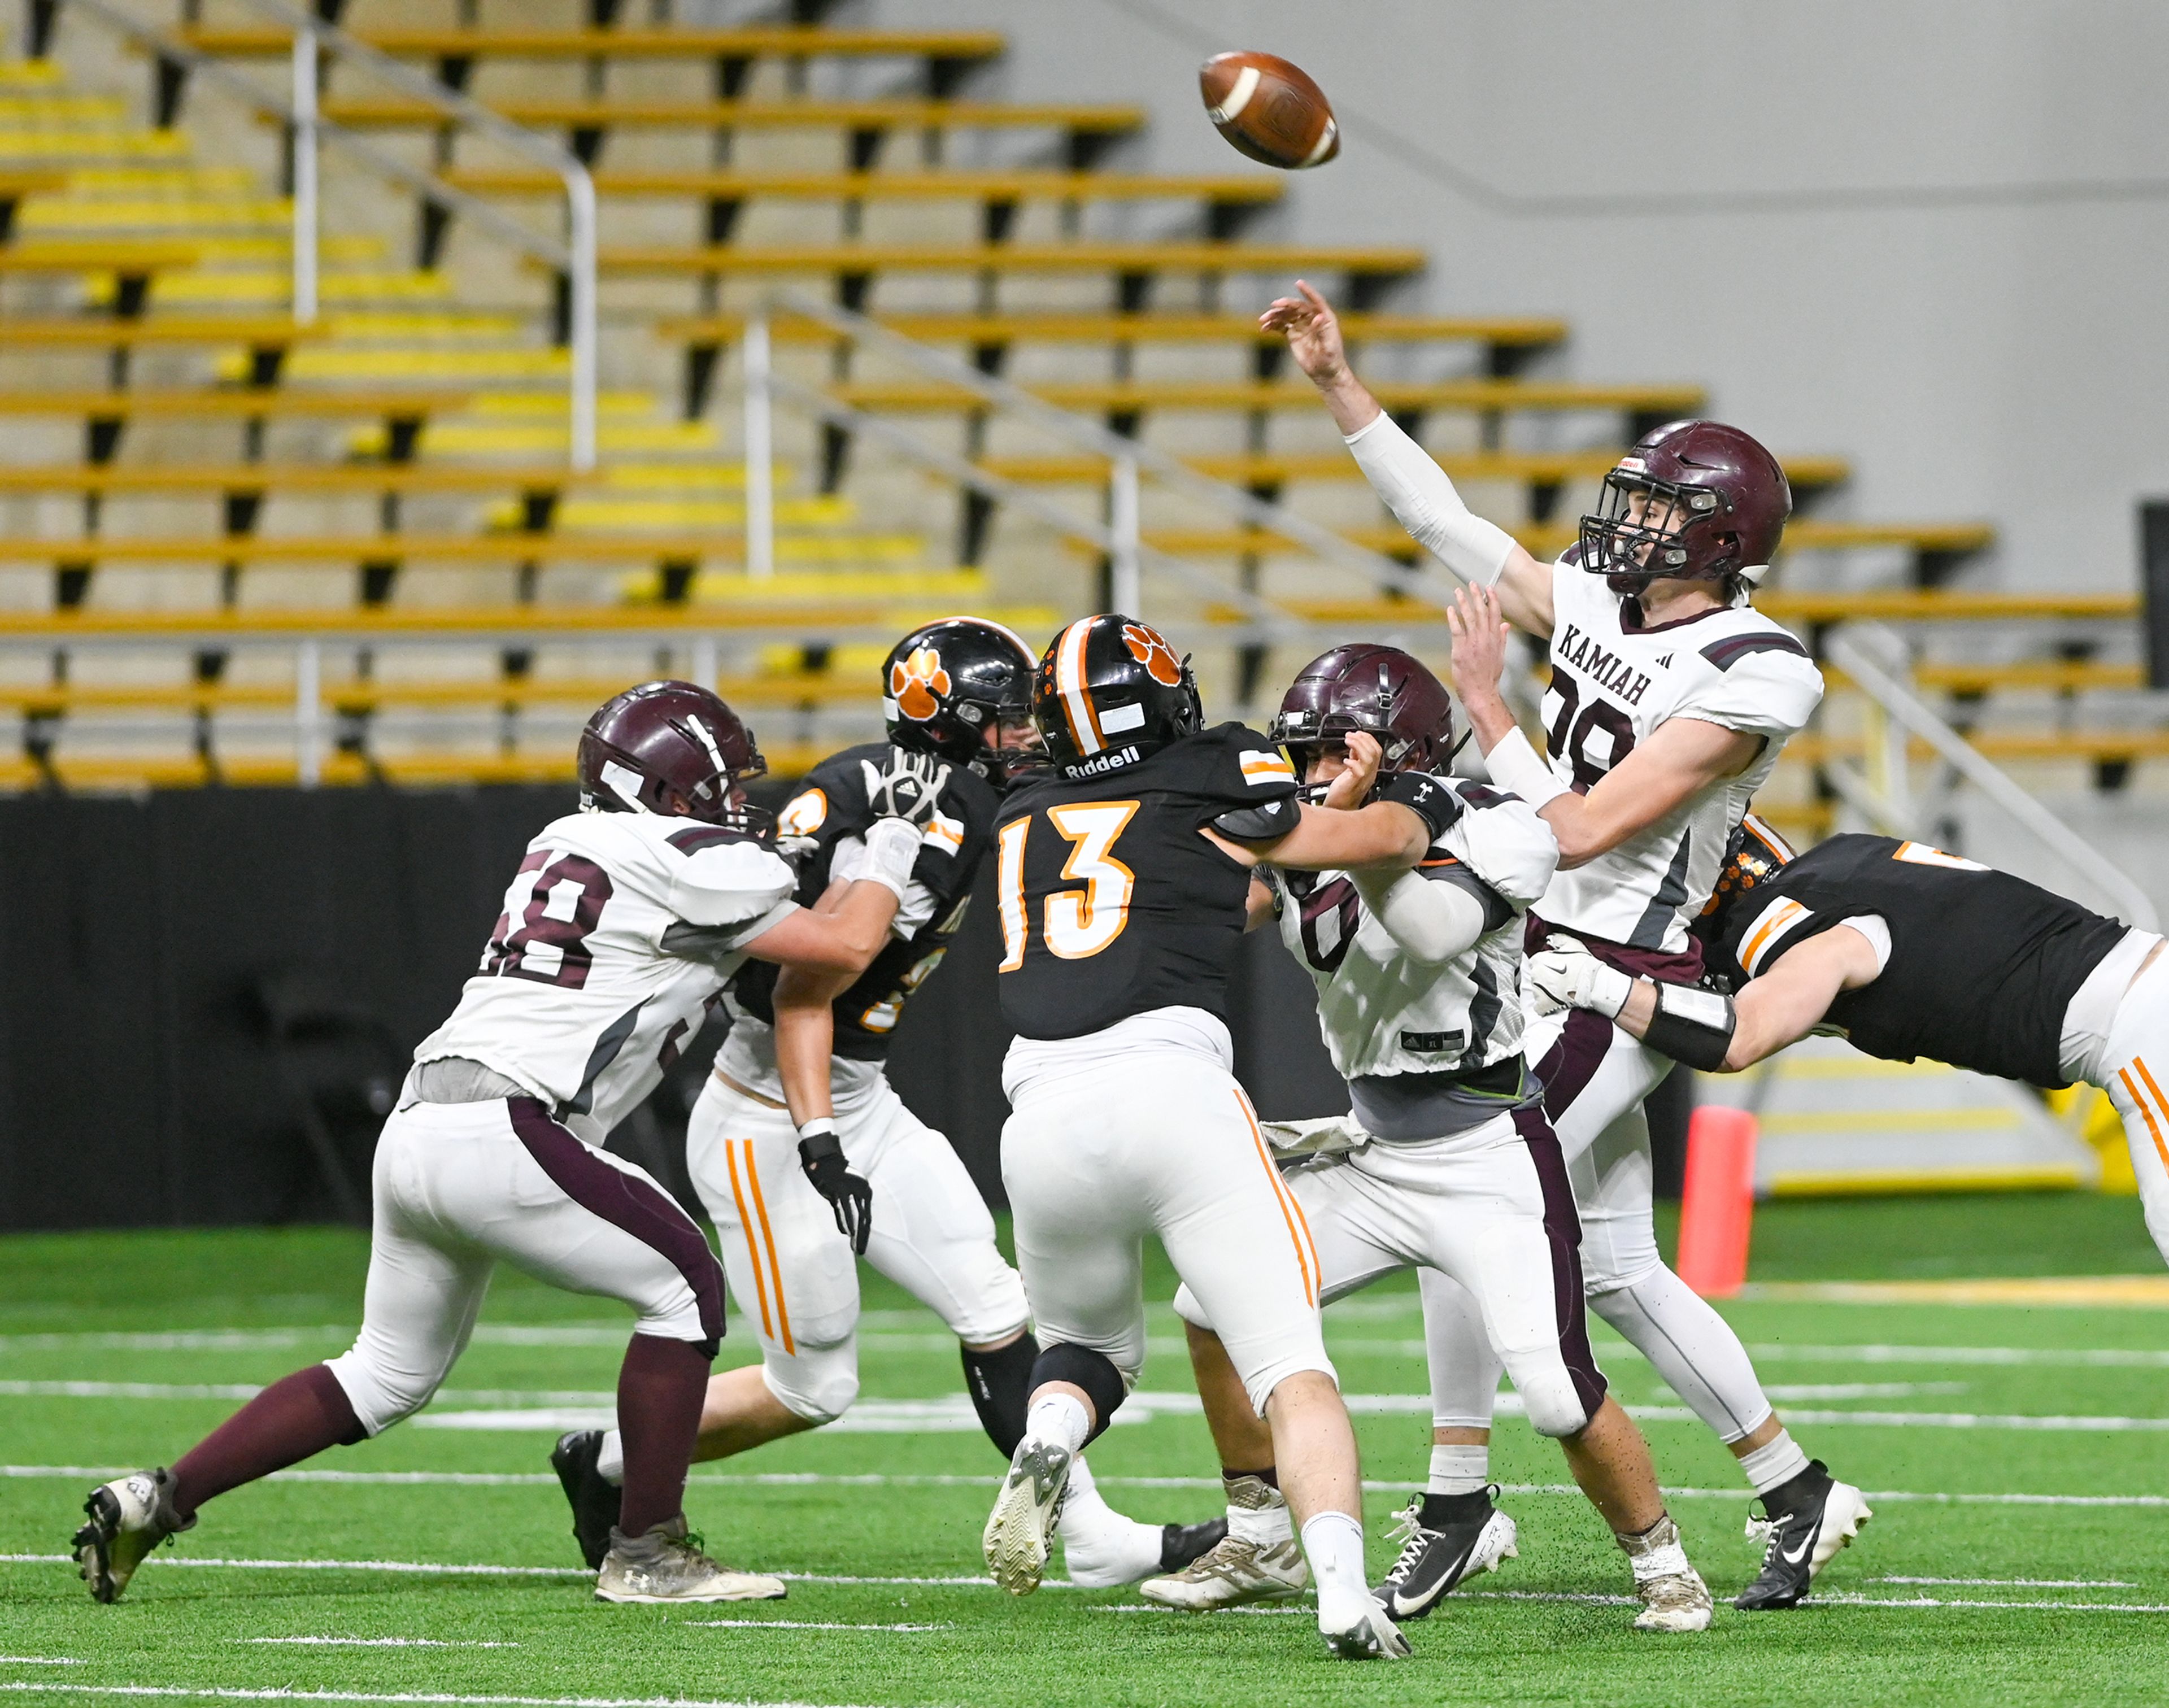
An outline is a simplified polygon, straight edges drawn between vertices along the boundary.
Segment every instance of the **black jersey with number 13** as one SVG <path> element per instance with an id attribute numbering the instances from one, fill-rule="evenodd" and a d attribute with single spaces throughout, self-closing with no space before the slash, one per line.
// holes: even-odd
<path id="1" fill-rule="evenodd" d="M 1047 777 L 1015 790 L 1004 801 L 997 836 L 1003 953 L 999 987 L 1003 1019 L 1019 1035 L 1043 1040 L 1082 1036 L 1156 1008 L 1189 1005 L 1226 1019 L 1226 987 L 1244 928 L 1250 871 L 1199 833 L 1227 811 L 1292 799 L 1298 788 L 1289 762 L 1266 737 L 1239 724 L 1225 724 L 1179 740 L 1151 756 L 1095 778 Z"/>

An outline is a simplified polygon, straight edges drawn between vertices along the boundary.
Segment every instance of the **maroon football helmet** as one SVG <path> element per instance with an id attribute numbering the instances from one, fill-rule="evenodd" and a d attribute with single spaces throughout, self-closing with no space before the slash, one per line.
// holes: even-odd
<path id="1" fill-rule="evenodd" d="M 761 833 L 767 814 L 743 805 L 738 790 L 742 780 L 764 774 L 767 768 L 751 732 L 721 698 L 708 689 L 683 681 L 644 683 L 616 695 L 591 716 L 578 743 L 577 768 L 584 810 L 600 811 L 648 811 Z"/>
<path id="2" fill-rule="evenodd" d="M 1626 595 L 1660 577 L 1758 581 L 1776 551 L 1793 505 L 1788 481 L 1778 462 L 1756 439 L 1736 428 L 1713 422 L 1691 420 L 1669 423 L 1644 434 L 1605 477 L 1598 513 L 1581 518 L 1579 554 L 1583 569 L 1608 577 L 1612 590 Z"/>
<path id="3" fill-rule="evenodd" d="M 1452 702 L 1445 687 L 1425 664 L 1402 649 L 1372 643 L 1352 643 L 1335 647 L 1306 665 L 1287 691 L 1268 731 L 1271 739 L 1288 750 L 1299 777 L 1307 780 L 1310 765 L 1321 747 L 1343 744 L 1351 732 L 1361 729 L 1378 741 L 1382 748 L 1381 774 L 1403 770 L 1425 772 L 1442 771 L 1454 751 Z"/>

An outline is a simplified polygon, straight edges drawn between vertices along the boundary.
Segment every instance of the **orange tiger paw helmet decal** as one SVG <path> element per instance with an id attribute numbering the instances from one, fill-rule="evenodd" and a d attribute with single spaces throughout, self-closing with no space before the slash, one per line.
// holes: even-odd
<path id="1" fill-rule="evenodd" d="M 1124 642 L 1132 657 L 1143 665 L 1153 679 L 1166 686 L 1178 686 L 1182 679 L 1181 663 L 1166 641 L 1155 631 L 1142 624 L 1125 624 L 1122 632 Z"/>
<path id="2" fill-rule="evenodd" d="M 950 693 L 952 683 L 936 649 L 922 646 L 892 666 L 889 684 L 890 694 L 905 716 L 919 722 L 932 718 L 941 708 L 938 696 Z"/>

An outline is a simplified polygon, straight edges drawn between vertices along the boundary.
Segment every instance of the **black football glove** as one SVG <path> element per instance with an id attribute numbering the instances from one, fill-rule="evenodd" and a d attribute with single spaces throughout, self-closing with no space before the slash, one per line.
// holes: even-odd
<path id="1" fill-rule="evenodd" d="M 830 1205 L 839 1232 L 848 1240 L 856 1255 L 864 1256 L 870 1239 L 872 1194 L 867 1180 L 850 1172 L 833 1120 L 821 1117 L 800 1128 L 799 1152 L 804 1173 L 813 1188 Z"/>
<path id="2" fill-rule="evenodd" d="M 951 769 L 947 764 L 930 755 L 893 748 L 876 783 L 869 790 L 870 806 L 876 816 L 899 817 L 923 827 L 934 815 L 939 795 Z"/>
<path id="3" fill-rule="evenodd" d="M 1464 805 L 1457 791 L 1436 778 L 1416 772 L 1394 772 L 1383 780 L 1376 798 L 1398 802 L 1416 812 L 1428 825 L 1431 842 L 1436 843 L 1463 815 Z"/>

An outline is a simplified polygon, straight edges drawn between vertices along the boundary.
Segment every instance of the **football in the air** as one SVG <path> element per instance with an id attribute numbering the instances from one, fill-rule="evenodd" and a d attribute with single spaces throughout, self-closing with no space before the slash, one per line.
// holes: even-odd
<path id="1" fill-rule="evenodd" d="M 1305 72 L 1286 60 L 1262 52 L 1230 51 L 1207 61 L 1200 70 L 1201 91 L 1210 119 L 1225 139 L 1244 154 L 1270 165 L 1287 169 L 1311 168 L 1335 157 L 1340 146 L 1337 124 L 1324 93 Z"/>

